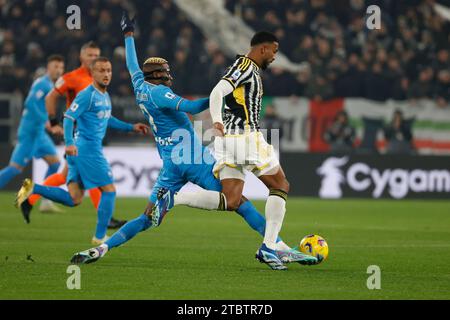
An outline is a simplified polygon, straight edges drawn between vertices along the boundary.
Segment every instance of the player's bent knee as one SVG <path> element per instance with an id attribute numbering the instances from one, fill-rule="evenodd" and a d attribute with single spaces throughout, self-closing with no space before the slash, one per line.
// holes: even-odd
<path id="1" fill-rule="evenodd" d="M 290 184 L 288 180 L 286 179 L 284 179 L 283 186 L 282 190 L 283 190 L 287 193 L 289 193 L 290 189 Z"/>
<path id="2" fill-rule="evenodd" d="M 234 201 L 236 202 L 231 202 L 227 207 L 227 211 L 236 211 L 239 207 L 239 201 Z"/>
<path id="3" fill-rule="evenodd" d="M 82 192 L 72 191 L 70 193 L 72 200 L 74 206 L 77 206 L 81 204 L 83 199 L 83 194 Z"/>
<path id="4" fill-rule="evenodd" d="M 283 180 L 279 182 L 272 185 L 271 189 L 275 189 L 284 191 L 287 195 L 289 193 L 290 189 L 290 185 L 287 179 L 284 178 Z"/>
<path id="5" fill-rule="evenodd" d="M 74 206 L 77 206 L 81 204 L 82 202 L 82 197 L 72 197 L 72 199 Z"/>
<path id="6" fill-rule="evenodd" d="M 241 204 L 241 200 L 242 196 L 231 195 L 230 197 L 226 196 L 227 203 L 226 210 L 229 211 L 236 211 L 239 207 Z"/>
<path id="7" fill-rule="evenodd" d="M 236 181 L 233 183 L 224 183 L 224 181 L 222 181 L 223 188 L 222 191 L 222 195 L 223 193 L 225 199 L 224 200 L 225 210 L 230 211 L 235 211 L 241 204 L 242 199 L 242 195 L 243 183 L 241 185 L 241 182 L 235 183 Z"/>
<path id="8" fill-rule="evenodd" d="M 67 163 L 66 163 L 62 171 L 61 170 L 61 175 L 62 175 L 67 178 L 68 172 L 68 167 Z"/>
<path id="9" fill-rule="evenodd" d="M 116 188 L 115 188 L 114 184 L 109 184 L 111 185 L 108 185 L 100 187 L 100 190 L 103 192 L 116 192 Z"/>
<path id="10" fill-rule="evenodd" d="M 48 156 L 44 157 L 44 159 L 48 165 L 52 165 L 56 164 L 60 165 L 60 162 L 58 157 L 56 156 Z"/>

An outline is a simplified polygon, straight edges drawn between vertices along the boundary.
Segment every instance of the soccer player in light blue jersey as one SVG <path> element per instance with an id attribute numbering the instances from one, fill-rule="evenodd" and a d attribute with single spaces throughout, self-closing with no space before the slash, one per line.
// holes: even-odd
<path id="1" fill-rule="evenodd" d="M 64 136 L 66 148 L 66 153 L 69 169 L 67 182 L 69 191 L 56 187 L 49 187 L 32 183 L 30 179 L 26 179 L 17 197 L 17 205 L 20 206 L 33 193 L 41 195 L 46 198 L 71 207 L 81 204 L 85 189 L 101 188 L 102 194 L 98 210 L 97 228 L 91 242 L 98 245 L 108 239 L 106 233 L 108 224 L 114 209 L 116 193 L 111 169 L 103 154 L 102 142 L 108 127 L 127 132 L 139 132 L 145 134 L 149 131 L 149 127 L 143 124 L 129 124 L 119 120 L 111 115 L 112 105 L 107 89 L 112 77 L 112 67 L 110 62 L 107 58 L 99 57 L 91 65 L 92 76 L 94 80 L 93 84 L 80 92 L 64 115 Z M 76 121 L 75 138 L 74 131 Z"/>
<path id="2" fill-rule="evenodd" d="M 55 146 L 52 140 L 45 129 L 47 129 L 53 134 L 63 134 L 57 129 L 52 130 L 48 123 L 48 117 L 45 105 L 45 96 L 53 89 L 55 81 L 64 73 L 64 58 L 59 55 L 51 55 L 47 60 L 47 67 L 46 74 L 36 79 L 33 83 L 25 102 L 24 108 L 18 131 L 18 141 L 11 157 L 9 165 L 0 171 L 0 190 L 4 187 L 16 176 L 20 174 L 33 158 L 42 158 L 48 165 L 48 169 L 46 173 L 46 177 L 51 175 L 57 172 L 60 165 Z"/>
<path id="3" fill-rule="evenodd" d="M 196 114 L 206 110 L 209 106 L 209 99 L 205 98 L 192 101 L 184 99 L 174 93 L 170 88 L 173 79 L 170 73 L 168 62 L 164 58 L 153 57 L 146 60 L 141 71 L 138 64 L 133 36 L 134 26 L 134 20 L 130 20 L 125 13 L 122 22 L 122 28 L 125 36 L 126 56 L 127 66 L 131 76 L 137 103 L 150 124 L 163 165 L 152 193 L 147 207 L 142 215 L 127 223 L 102 245 L 76 254 L 71 259 L 71 263 L 92 263 L 105 255 L 107 251 L 119 246 L 126 242 L 142 231 L 159 226 L 163 219 L 165 213 L 155 209 L 155 205 L 159 200 L 160 196 L 169 190 L 175 194 L 189 181 L 203 188 L 193 193 L 180 193 L 175 195 L 175 205 L 186 205 L 212 210 L 226 210 L 220 181 L 214 177 L 212 170 L 214 165 L 214 159 L 209 151 L 197 136 L 187 113 Z M 243 198 L 241 204 L 236 210 L 254 230 L 263 236 L 265 229 L 265 219 L 247 199 Z M 278 238 L 278 243 L 282 248 L 291 249 Z M 197 205 L 202 198 L 202 206 Z M 180 159 L 189 159 L 181 162 Z M 189 155 L 184 154 L 189 151 Z"/>

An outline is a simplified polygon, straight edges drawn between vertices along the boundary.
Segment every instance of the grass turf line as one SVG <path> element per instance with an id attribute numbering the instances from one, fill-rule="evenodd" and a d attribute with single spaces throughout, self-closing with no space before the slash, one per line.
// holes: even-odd
<path id="1" fill-rule="evenodd" d="M 95 229 L 96 214 L 88 198 L 78 208 L 65 208 L 65 214 L 43 214 L 33 210 L 30 225 L 24 223 L 20 213 L 11 205 L 15 196 L 11 193 L 0 193 L 0 299 L 450 299 L 450 203 L 446 201 L 429 201 L 349 200 L 333 201 L 293 198 L 288 199 L 287 212 L 281 235 L 288 244 L 296 245 L 305 234 L 316 233 L 325 237 L 330 247 L 330 258 L 320 265 L 311 267 L 290 264 L 287 272 L 275 272 L 255 260 L 254 255 L 262 239 L 236 214 L 203 211 L 179 206 L 170 212 L 160 228 L 142 233 L 125 245 L 108 253 L 106 257 L 94 264 L 81 266 L 81 290 L 67 290 L 66 285 L 68 264 L 73 253 L 90 247 L 90 240 Z M 146 199 L 124 199 L 116 201 L 116 217 L 131 219 L 141 214 L 145 208 Z M 366 272 L 369 265 L 378 265 L 381 269 L 381 290 L 367 290 L 366 283 L 368 276 Z M 256 206 L 263 211 L 264 202 L 257 201 Z M 33 261 L 26 259 L 30 254 Z"/>

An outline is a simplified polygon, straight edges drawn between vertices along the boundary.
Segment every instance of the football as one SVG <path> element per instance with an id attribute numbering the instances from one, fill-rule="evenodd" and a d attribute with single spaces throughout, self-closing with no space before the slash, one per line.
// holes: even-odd
<path id="1" fill-rule="evenodd" d="M 321 262 L 327 258 L 329 250 L 328 245 L 325 239 L 318 235 L 306 235 L 301 241 L 299 247 L 300 251 L 307 254 L 314 256 Z"/>

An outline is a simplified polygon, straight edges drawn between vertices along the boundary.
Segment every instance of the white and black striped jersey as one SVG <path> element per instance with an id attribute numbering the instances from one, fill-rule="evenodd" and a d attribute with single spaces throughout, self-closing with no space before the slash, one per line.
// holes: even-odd
<path id="1" fill-rule="evenodd" d="M 234 88 L 233 92 L 225 97 L 225 106 L 223 112 L 223 121 L 226 132 L 230 134 L 242 129 L 259 130 L 259 122 L 263 93 L 263 87 L 260 73 L 260 69 L 254 61 L 245 56 L 238 56 L 233 65 L 228 69 L 223 79 L 229 82 Z"/>

